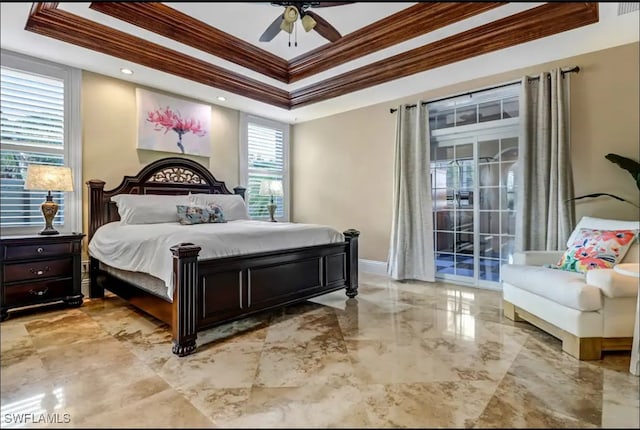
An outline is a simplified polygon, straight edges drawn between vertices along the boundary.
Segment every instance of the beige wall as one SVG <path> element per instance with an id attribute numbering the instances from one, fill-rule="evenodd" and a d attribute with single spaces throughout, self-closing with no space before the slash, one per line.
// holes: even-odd
<path id="1" fill-rule="evenodd" d="M 628 173 L 604 158 L 607 153 L 612 152 L 638 160 L 640 156 L 639 135 L 639 43 L 627 45 L 445 87 L 406 98 L 295 125 L 292 131 L 291 158 L 292 219 L 297 222 L 327 223 L 340 229 L 355 228 L 361 231 L 360 244 L 360 258 L 386 262 L 391 228 L 395 114 L 389 114 L 389 108 L 405 103 L 434 99 L 516 80 L 525 75 L 534 75 L 554 67 L 580 66 L 580 73 L 571 75 L 571 134 L 573 166 L 576 195 L 598 192 L 609 192 L 639 203 L 638 190 Z M 638 209 L 606 197 L 576 202 L 576 218 L 586 215 L 624 219 L 640 219 Z"/>
<path id="2" fill-rule="evenodd" d="M 105 188 L 110 189 L 119 185 L 124 175 L 135 175 L 143 166 L 158 159 L 181 154 L 136 149 L 136 84 L 84 71 L 82 87 L 83 155 L 83 183 L 91 179 L 100 179 L 106 182 Z M 229 189 L 238 185 L 239 175 L 238 150 L 239 138 L 239 111 L 212 105 L 211 141 L 212 157 L 186 156 L 210 168 L 217 180 L 225 181 Z M 88 231 L 87 209 L 88 205 L 87 190 L 84 186 L 83 193 L 83 222 L 84 232 Z M 151 88 L 145 88 L 150 90 L 176 97 L 185 98 L 181 95 L 168 93 Z"/>
<path id="3" fill-rule="evenodd" d="M 637 160 L 640 156 L 638 123 L 639 113 L 639 44 L 627 45 L 463 83 L 293 126 L 291 138 L 291 161 L 292 221 L 330 224 L 341 230 L 355 228 L 361 231 L 360 256 L 366 259 L 386 261 L 391 222 L 395 117 L 388 109 L 399 104 L 433 99 L 515 80 L 524 75 L 532 75 L 554 67 L 581 66 L 580 74 L 572 75 L 571 108 L 571 133 L 576 195 L 595 192 L 610 192 L 638 202 L 638 191 L 628 173 L 603 158 L 606 153 L 614 152 Z M 107 189 L 117 186 L 124 175 L 137 173 L 143 166 L 157 159 L 177 154 L 136 149 L 136 119 L 135 84 L 89 72 L 83 72 L 82 100 L 83 142 L 83 182 L 93 178 L 105 180 Z M 216 177 L 231 187 L 238 185 L 239 111 L 212 105 L 212 157 L 189 157 L 209 167 Z M 638 210 L 627 204 L 604 198 L 576 202 L 576 215 L 638 219 Z M 83 191 L 84 231 L 88 231 L 86 187 Z"/>

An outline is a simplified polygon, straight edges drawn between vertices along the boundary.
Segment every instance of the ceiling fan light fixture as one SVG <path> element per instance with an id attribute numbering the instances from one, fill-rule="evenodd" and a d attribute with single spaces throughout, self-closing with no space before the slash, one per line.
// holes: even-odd
<path id="1" fill-rule="evenodd" d="M 308 15 L 304 15 L 301 20 L 301 23 L 305 31 L 308 32 L 312 30 L 316 25 L 317 23 L 315 19 Z"/>
<path id="2" fill-rule="evenodd" d="M 298 18 L 299 17 L 299 13 L 298 9 L 294 6 L 287 6 L 285 10 L 283 15 L 283 19 L 285 22 L 293 24 Z"/>
<path id="3" fill-rule="evenodd" d="M 286 32 L 290 34 L 293 32 L 294 24 L 294 22 L 287 22 L 286 20 L 282 20 L 282 21 L 280 25 L 281 30 Z"/>

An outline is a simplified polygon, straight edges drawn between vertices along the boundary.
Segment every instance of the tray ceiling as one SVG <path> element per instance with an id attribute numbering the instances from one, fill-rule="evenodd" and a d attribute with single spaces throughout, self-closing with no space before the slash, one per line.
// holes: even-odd
<path id="1" fill-rule="evenodd" d="M 271 42 L 259 42 L 260 35 L 284 8 L 266 3 L 212 3 L 94 2 L 90 3 L 33 3 L 23 17 L 24 25 L 21 31 L 37 38 L 57 41 L 59 47 L 72 52 L 76 59 L 64 63 L 113 76 L 117 75 L 91 66 L 92 57 L 98 64 L 104 59 L 115 60 L 137 72 L 129 80 L 154 87 L 153 82 L 140 77 L 154 72 L 168 79 L 176 87 L 154 86 L 179 94 L 191 95 L 213 103 L 218 95 L 242 100 L 245 105 L 257 104 L 259 113 L 293 122 L 297 112 L 316 105 L 326 105 L 335 100 L 366 94 L 407 77 L 593 24 L 599 21 L 599 3 L 554 2 L 550 3 L 461 2 L 357 3 L 311 9 L 341 32 L 342 38 L 332 43 L 313 31 L 307 33 L 300 26 L 291 36 L 292 46 L 288 46 L 289 35 L 281 31 Z M 86 63 L 77 59 L 77 53 L 88 53 Z M 194 88 L 186 92 L 181 89 L 186 81 Z M 280 115 L 268 115 L 268 111 L 287 112 Z"/>

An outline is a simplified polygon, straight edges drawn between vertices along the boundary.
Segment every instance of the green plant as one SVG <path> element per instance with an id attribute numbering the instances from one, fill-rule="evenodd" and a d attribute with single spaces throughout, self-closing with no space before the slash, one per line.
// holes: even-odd
<path id="1" fill-rule="evenodd" d="M 608 153 L 605 158 L 628 172 L 633 178 L 639 191 L 640 191 L 640 163 L 636 161 L 626 157 L 611 153 Z M 603 196 L 607 196 L 630 204 L 636 207 L 640 208 L 640 206 L 621 197 L 608 193 L 593 193 L 573 198 L 569 200 L 578 200 L 586 198 L 593 198 Z"/>

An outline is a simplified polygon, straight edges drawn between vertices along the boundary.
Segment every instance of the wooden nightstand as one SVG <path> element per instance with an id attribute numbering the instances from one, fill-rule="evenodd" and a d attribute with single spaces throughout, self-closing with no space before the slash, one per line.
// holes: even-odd
<path id="1" fill-rule="evenodd" d="M 82 240 L 85 235 L 80 233 L 71 233 L 52 236 L 37 235 L 21 236 L 5 236 L 0 238 L 0 321 L 6 320 L 9 309 L 58 301 L 63 301 L 70 306 L 82 306 L 84 296 L 81 292 L 81 260 Z"/>

